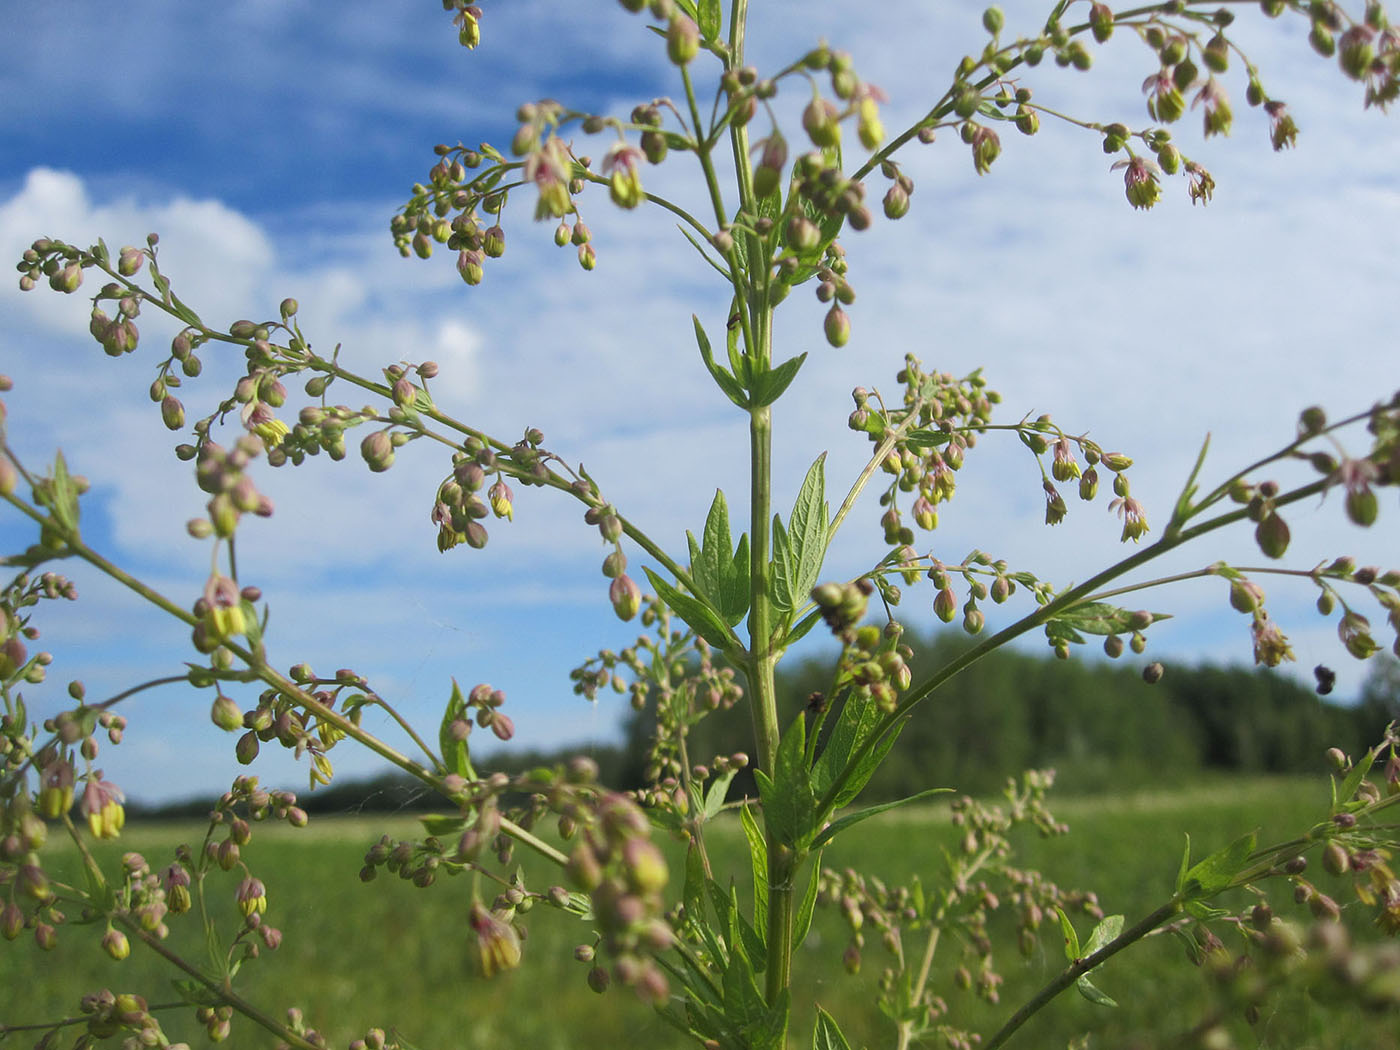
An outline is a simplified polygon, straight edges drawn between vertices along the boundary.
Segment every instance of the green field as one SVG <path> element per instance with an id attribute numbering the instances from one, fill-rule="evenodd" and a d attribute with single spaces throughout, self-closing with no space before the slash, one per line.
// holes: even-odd
<path id="1" fill-rule="evenodd" d="M 591 993 L 571 952 L 589 933 L 544 907 L 531 911 L 524 967 L 489 983 L 472 976 L 465 919 L 470 893 L 465 879 L 445 879 L 425 891 L 386 876 L 367 886 L 356 878 L 364 850 L 382 833 L 413 835 L 412 819 L 319 818 L 303 831 L 260 827 L 244 856 L 269 887 L 268 921 L 285 931 L 283 946 L 250 964 L 239 978 L 243 994 L 276 1016 L 293 1004 L 338 1047 L 375 1025 L 397 1028 L 417 1046 L 514 1048 L 663 1047 L 690 1045 L 626 992 Z M 1048 841 L 1025 835 L 1023 860 L 1063 886 L 1096 890 L 1106 911 L 1125 913 L 1130 922 L 1168 896 L 1186 831 L 1201 855 L 1258 826 L 1262 843 L 1304 828 L 1326 811 L 1325 787 L 1316 781 L 1249 779 L 1112 799 L 1070 798 L 1051 808 L 1074 829 L 1070 835 Z M 1145 1033 L 1163 1035 L 1187 1029 L 1210 1001 L 1206 980 L 1173 938 L 1160 937 L 1108 965 L 1095 980 L 1121 1004 L 1117 1010 L 1095 1007 L 1070 992 L 1015 1037 L 1011 1046 L 1058 1050 L 1079 1033 L 1091 1032 L 1091 1048 L 1133 1047 Z M 104 987 L 142 993 L 153 1003 L 173 1001 L 167 965 L 137 945 L 126 962 L 111 962 L 97 949 L 101 928 L 61 928 L 57 950 L 42 955 L 26 940 L 0 945 L 0 1023 L 14 1024 L 73 1015 L 80 994 Z M 839 966 L 846 933 L 834 914 L 821 913 L 797 963 L 794 1033 L 808 1040 L 815 1002 L 837 1017 L 853 1046 L 889 1046 L 890 1028 L 869 1003 L 869 994 L 885 962 L 879 943 L 869 945 L 862 974 L 849 978 Z M 941 871 L 940 845 L 950 839 L 946 806 L 928 806 L 879 817 L 841 837 L 824 858 L 829 867 L 857 866 L 895 882 L 917 872 L 930 885 Z M 1253 1033 L 1261 1046 L 1330 1050 L 1394 1046 L 1397 1017 L 1330 1008 L 1295 994 L 1286 1002 L 1270 1004 Z M 1062 962 L 1058 934 L 1046 925 L 1033 958 L 1024 962 L 1009 943 L 998 951 L 1006 981 L 1000 1006 L 993 1009 L 947 989 L 954 1019 L 991 1028 Z M 118 850 L 139 849 L 154 867 L 164 866 L 177 843 L 201 839 L 203 827 L 156 824 L 129 828 Z M 171 1038 L 205 1043 L 189 1010 L 161 1014 Z M 269 1037 L 237 1017 L 227 1047 L 271 1046 Z M 171 943 L 198 960 L 198 932 L 189 920 L 175 921 Z M 737 858 L 737 823 L 716 828 L 713 847 L 726 858 Z M 19 1032 L 8 1045 L 29 1046 L 34 1039 Z M 540 870 L 536 889 L 548 886 L 549 874 Z M 1346 904 L 1346 888 L 1337 884 L 1334 895 Z M 229 907 L 236 879 L 226 876 Z"/>

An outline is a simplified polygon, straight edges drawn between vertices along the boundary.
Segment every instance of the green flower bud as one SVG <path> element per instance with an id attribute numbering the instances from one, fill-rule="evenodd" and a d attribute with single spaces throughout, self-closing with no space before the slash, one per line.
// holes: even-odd
<path id="1" fill-rule="evenodd" d="M 124 933 L 119 930 L 109 928 L 103 938 L 102 946 L 108 955 L 115 960 L 120 961 L 128 957 L 130 953 L 130 944 Z"/>
<path id="2" fill-rule="evenodd" d="M 395 456 L 391 435 L 386 430 L 377 430 L 366 436 L 361 443 L 361 454 L 370 470 L 374 472 L 384 472 L 392 466 Z"/>
<path id="3" fill-rule="evenodd" d="M 184 408 L 181 402 L 173 396 L 166 396 L 161 403 L 161 414 L 163 423 L 169 430 L 176 431 L 183 427 L 185 420 Z"/>
<path id="4" fill-rule="evenodd" d="M 839 348 L 843 346 L 848 342 L 850 334 L 850 325 L 849 318 L 839 305 L 833 305 L 826 315 L 824 322 L 824 332 L 828 342 L 831 346 Z"/>
<path id="5" fill-rule="evenodd" d="M 1311 45 L 1318 54 L 1325 58 L 1329 58 L 1333 56 L 1337 49 L 1336 41 L 1332 33 L 1322 21 L 1314 21 L 1308 38 Z"/>
<path id="6" fill-rule="evenodd" d="M 994 36 L 998 35 L 1004 26 L 1004 14 L 999 6 L 989 6 L 982 15 L 982 23 L 985 30 L 990 34 Z"/>
<path id="7" fill-rule="evenodd" d="M 935 596 L 934 609 L 937 616 L 945 623 L 951 622 L 956 614 L 957 598 L 951 587 L 945 587 Z"/>
<path id="8" fill-rule="evenodd" d="M 666 36 L 668 57 L 676 65 L 686 65 L 696 57 L 700 43 L 700 35 L 698 27 L 694 21 L 685 15 L 675 15 L 668 26 Z"/>
<path id="9" fill-rule="evenodd" d="M 1089 17 L 1092 34 L 1097 42 L 1104 43 L 1111 37 L 1114 26 L 1114 15 L 1112 10 L 1107 4 L 1096 2 L 1091 5 L 1091 9 Z"/>
<path id="10" fill-rule="evenodd" d="M 624 621 L 630 621 L 640 609 L 641 597 L 640 587 L 625 573 L 613 579 L 609 589 L 609 597 L 617 616 Z"/>
<path id="11" fill-rule="evenodd" d="M 813 143 L 820 148 L 839 146 L 841 134 L 837 111 L 834 105 L 824 99 L 814 98 L 804 111 L 802 121 L 804 129 Z"/>
<path id="12" fill-rule="evenodd" d="M 1347 515 L 1353 523 L 1363 527 L 1368 527 L 1374 523 L 1378 516 L 1378 499 L 1374 491 L 1368 485 L 1349 490 L 1346 495 L 1345 504 Z"/>
<path id="13" fill-rule="evenodd" d="M 1290 538 L 1290 531 L 1285 521 L 1276 513 L 1270 513 L 1258 524 L 1255 534 L 1256 542 L 1263 553 L 1270 558 L 1280 558 L 1286 552 Z"/>
<path id="14" fill-rule="evenodd" d="M 1039 130 L 1040 122 L 1037 111 L 1024 105 L 1019 105 L 1016 111 L 1015 122 L 1017 129 L 1023 134 L 1029 136 L 1036 134 Z"/>
<path id="15" fill-rule="evenodd" d="M 789 219 L 785 231 L 786 243 L 795 250 L 801 253 L 809 252 L 813 250 L 819 245 L 821 237 L 820 230 L 816 224 L 802 214 L 795 214 Z"/>
<path id="16" fill-rule="evenodd" d="M 216 699 L 211 710 L 211 721 L 220 728 L 230 732 L 235 731 L 243 727 L 243 714 L 236 702 L 221 693 Z"/>
<path id="17" fill-rule="evenodd" d="M 127 246 L 120 251 L 117 270 L 121 276 L 128 277 L 135 275 L 140 269 L 144 261 L 144 253 L 138 248 Z"/>
<path id="18" fill-rule="evenodd" d="M 1202 58 L 1207 68 L 1216 73 L 1223 73 L 1227 71 L 1229 63 L 1229 50 L 1228 43 L 1222 34 L 1217 33 L 1207 43 L 1202 52 Z"/>

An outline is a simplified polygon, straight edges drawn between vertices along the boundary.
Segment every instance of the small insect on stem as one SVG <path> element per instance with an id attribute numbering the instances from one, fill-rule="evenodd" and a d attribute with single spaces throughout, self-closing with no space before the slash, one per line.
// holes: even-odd
<path id="1" fill-rule="evenodd" d="M 736 311 L 728 318 L 726 326 L 728 330 L 732 330 L 740 323 L 740 313 Z"/>

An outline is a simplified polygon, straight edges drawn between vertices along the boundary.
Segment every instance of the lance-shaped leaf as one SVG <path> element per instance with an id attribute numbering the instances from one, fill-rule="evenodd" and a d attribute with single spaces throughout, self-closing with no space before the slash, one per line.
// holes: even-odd
<path id="1" fill-rule="evenodd" d="M 699 599 L 683 593 L 662 579 L 647 566 L 644 570 L 652 586 L 664 602 L 689 626 L 702 638 L 717 649 L 726 650 L 730 644 L 727 628 L 711 608 Z"/>
<path id="2" fill-rule="evenodd" d="M 1247 865 L 1256 845 L 1257 831 L 1242 836 L 1223 849 L 1210 855 L 1189 869 L 1182 880 L 1179 892 L 1188 898 L 1208 898 L 1229 887 L 1235 878 Z"/>
<path id="3" fill-rule="evenodd" d="M 703 362 L 712 377 L 725 395 L 739 408 L 746 410 L 749 406 L 747 395 L 734 375 L 715 362 L 711 345 L 697 316 L 693 315 L 693 320 L 696 336 Z"/>
<path id="4" fill-rule="evenodd" d="M 742 619 L 749 607 L 749 548 L 746 534 L 741 537 L 736 550 L 731 543 L 727 503 L 722 492 L 717 490 L 706 520 L 701 543 L 697 543 L 693 535 L 687 531 L 692 574 L 696 585 L 708 601 L 716 608 L 727 625 L 732 627 Z"/>

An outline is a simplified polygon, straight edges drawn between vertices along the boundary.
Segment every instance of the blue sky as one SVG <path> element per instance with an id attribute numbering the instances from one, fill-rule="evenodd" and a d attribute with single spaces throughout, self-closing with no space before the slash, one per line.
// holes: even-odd
<path id="1" fill-rule="evenodd" d="M 30 5 L 11 12 L 0 50 L 0 250 L 12 259 L 38 234 L 124 245 L 156 229 L 175 289 L 213 324 L 274 313 L 282 296 L 298 297 L 308 336 L 368 371 L 401 358 L 439 360 L 438 402 L 502 437 L 540 425 L 552 451 L 587 466 L 616 504 L 677 554 L 720 486 L 743 514 L 745 421 L 701 379 L 688 314 L 720 327 L 728 298 L 662 214 L 620 214 L 596 194 L 584 198 L 600 264 L 586 275 L 515 200 L 507 252 L 476 290 L 463 286 L 446 260 L 399 260 L 386 227 L 441 141 L 508 143 L 518 103 L 547 96 L 611 115 L 678 89 L 655 39 L 616 5 L 485 4 L 482 48 L 466 53 L 439 4 L 267 2 L 209 8 L 166 0 L 125 7 Z M 852 343 L 836 352 L 820 340 L 820 305 L 799 289 L 779 325 L 781 353 L 813 352 L 778 417 L 779 503 L 790 501 L 804 466 L 825 449 L 833 492 L 861 465 L 865 444 L 843 428 L 854 385 L 890 390 L 905 351 L 956 374 L 981 366 L 1004 396 L 1002 422 L 1038 412 L 1135 456 L 1134 492 L 1160 524 L 1207 430 L 1214 434 L 1214 477 L 1283 443 L 1306 403 L 1352 412 L 1397 386 L 1394 348 L 1384 340 L 1393 300 L 1400 212 L 1400 125 L 1361 106 L 1360 90 L 1309 51 L 1301 28 L 1248 16 L 1237 33 L 1303 128 L 1296 150 L 1276 156 L 1234 73 L 1235 134 L 1203 144 L 1192 116 L 1176 132 L 1183 149 L 1216 174 L 1216 201 L 1193 209 L 1179 180 L 1152 212 L 1132 212 L 1095 136 L 1053 124 L 1029 141 L 1009 131 L 993 173 L 979 180 L 955 135 L 906 155 L 916 187 L 910 216 L 846 238 L 857 292 Z M 612 618 L 598 566 L 606 552 L 573 504 L 520 492 L 515 524 L 495 527 L 487 551 L 438 554 L 427 512 L 446 464 L 413 448 L 383 477 L 352 461 L 258 475 L 279 511 L 240 532 L 240 569 L 272 601 L 272 652 L 278 663 L 357 668 L 416 720 L 431 726 L 452 678 L 504 688 L 522 747 L 612 741 L 624 710 L 616 699 L 592 706 L 571 695 L 566 672 L 599 647 L 627 645 L 635 631 Z M 169 329 L 143 314 L 144 351 L 110 362 L 86 335 L 86 302 L 41 291 L 22 297 L 11 281 L 0 292 L 0 369 L 18 383 L 7 399 L 11 443 L 36 464 L 58 447 L 95 483 L 84 509 L 88 538 L 184 604 L 199 594 L 209 551 L 183 533 L 201 500 L 144 394 Z M 771 71 L 824 38 L 852 51 L 857 71 L 889 93 L 885 124 L 897 130 L 933 102 L 962 52 L 981 46 L 980 5 L 890 0 L 852 20 L 850 4 L 756 2 L 749 58 Z M 986 441 L 975 452 L 929 549 L 952 561 L 974 546 L 1065 583 L 1116 557 L 1118 528 L 1100 502 L 1045 530 L 1037 472 L 1015 441 Z M 83 601 L 38 618 L 56 660 L 41 701 L 55 706 L 73 676 L 99 698 L 180 666 L 182 631 L 77 566 Z M 221 789 L 238 771 L 231 742 L 207 724 L 208 694 L 170 687 L 127 706 L 128 741 L 100 756 L 109 777 L 144 799 Z M 1043 66 L 1028 79 L 1039 101 L 1077 115 L 1142 124 L 1147 51 L 1119 35 L 1085 76 Z M 1179 614 L 1152 639 L 1156 657 L 1248 661 L 1249 632 L 1217 583 L 1164 592 L 1147 604 Z M 1341 553 L 1393 565 L 1393 496 L 1372 535 L 1343 524 L 1337 500 L 1291 517 L 1298 568 Z M 1340 694 L 1355 693 L 1365 672 L 1341 655 L 1332 625 L 1312 615 L 1309 589 L 1268 584 L 1273 612 L 1292 636 L 1302 674 L 1324 659 L 1340 671 Z M 832 554 L 830 576 L 857 573 L 878 550 L 877 507 L 869 499 Z M 1259 559 L 1244 533 L 1182 555 L 1160 571 Z M 698 185 L 682 163 L 667 163 L 646 184 L 698 203 Z M 235 363 L 214 362 L 186 400 L 222 395 Z M 1007 2 L 1008 33 L 1033 30 L 1045 4 Z M 932 595 L 909 587 L 905 613 L 926 625 Z M 343 748 L 333 754 L 342 775 L 378 767 Z M 0 538 L 12 549 L 27 533 L 12 515 L 0 514 Z M 253 769 L 272 781 L 303 778 L 274 758 Z M 785 90 L 780 112 L 805 101 Z"/>

